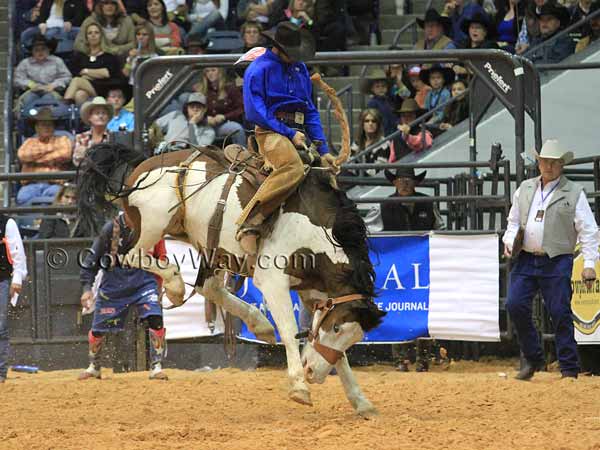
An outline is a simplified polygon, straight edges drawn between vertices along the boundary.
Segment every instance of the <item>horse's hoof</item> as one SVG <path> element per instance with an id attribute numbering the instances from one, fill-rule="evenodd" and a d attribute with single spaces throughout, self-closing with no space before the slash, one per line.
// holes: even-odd
<path id="1" fill-rule="evenodd" d="M 358 416 L 366 420 L 370 420 L 375 418 L 380 415 L 378 411 L 375 407 L 371 406 L 370 407 L 363 409 L 357 411 Z"/>
<path id="2" fill-rule="evenodd" d="M 306 390 L 294 390 L 289 392 L 289 398 L 298 403 L 309 406 L 313 406 L 313 404 L 311 400 L 310 391 Z"/>
<path id="3" fill-rule="evenodd" d="M 271 345 L 276 345 L 277 343 L 274 333 L 274 331 L 263 333 L 255 333 L 255 335 L 257 339 L 265 342 Z"/>

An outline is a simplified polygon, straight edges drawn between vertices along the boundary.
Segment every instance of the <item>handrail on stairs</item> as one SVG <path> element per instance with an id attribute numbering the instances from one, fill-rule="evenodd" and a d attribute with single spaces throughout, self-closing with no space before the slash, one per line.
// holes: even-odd
<path id="1" fill-rule="evenodd" d="M 392 43 L 389 50 L 400 49 L 400 44 L 399 44 L 402 34 L 408 30 L 412 28 L 412 41 L 413 47 L 417 40 L 417 22 L 415 18 L 400 28 L 395 35 Z M 428 0 L 426 4 L 425 11 L 431 8 L 433 0 Z"/>
<path id="2" fill-rule="evenodd" d="M 7 66 L 7 74 L 5 90 L 4 107 L 3 111 L 4 115 L 4 172 L 9 174 L 11 166 L 11 157 L 13 153 L 13 141 L 12 137 L 13 123 L 13 96 L 14 92 L 13 83 L 13 71 L 16 58 L 14 32 L 15 34 L 16 6 L 16 0 L 8 0 L 8 43 Z M 3 206 L 8 207 L 10 199 L 10 183 L 6 183 L 4 187 L 3 198 Z"/>

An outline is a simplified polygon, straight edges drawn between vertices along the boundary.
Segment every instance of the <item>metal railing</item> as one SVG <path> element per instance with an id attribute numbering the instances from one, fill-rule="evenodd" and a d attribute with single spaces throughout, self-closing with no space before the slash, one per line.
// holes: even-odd
<path id="1" fill-rule="evenodd" d="M 11 169 L 12 155 L 14 151 L 12 135 L 13 129 L 13 98 L 14 94 L 13 81 L 14 64 L 16 60 L 15 41 L 14 36 L 15 32 L 16 10 L 16 0 L 8 0 L 8 43 L 7 66 L 7 74 L 5 90 L 4 107 L 4 143 L 4 172 L 8 174 Z M 10 184 L 8 183 L 4 186 L 3 201 L 3 205 L 8 207 L 10 199 Z"/>

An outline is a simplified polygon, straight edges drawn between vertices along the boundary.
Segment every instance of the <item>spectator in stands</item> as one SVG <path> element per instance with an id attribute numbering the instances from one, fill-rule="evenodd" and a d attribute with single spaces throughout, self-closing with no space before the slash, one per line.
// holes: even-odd
<path id="1" fill-rule="evenodd" d="M 384 138 L 384 132 L 383 119 L 379 111 L 375 109 L 368 108 L 361 112 L 359 119 L 359 128 L 356 139 L 351 148 L 352 156 L 356 155 L 372 145 L 378 142 Z M 360 159 L 360 163 L 387 163 L 390 155 L 390 143 L 386 142 Z M 373 175 L 379 171 L 371 169 L 366 171 L 368 175 Z"/>
<path id="2" fill-rule="evenodd" d="M 72 142 L 67 136 L 59 136 L 55 135 L 54 119 L 50 108 L 42 108 L 33 117 L 36 136 L 26 139 L 17 152 L 17 156 L 21 165 L 21 173 L 31 173 L 48 172 L 65 170 L 69 168 L 72 154 Z M 17 194 L 16 201 L 18 205 L 28 205 L 34 202 L 51 204 L 60 187 L 59 182 L 52 181 L 34 182 L 23 181 L 22 185 Z"/>
<path id="3" fill-rule="evenodd" d="M 418 105 L 420 109 L 425 109 L 425 102 L 427 95 L 431 90 L 431 87 L 426 83 L 424 83 L 420 76 L 421 68 L 418 66 L 414 66 L 408 69 L 408 74 L 409 80 L 412 87 L 415 92 L 414 98 Z"/>
<path id="4" fill-rule="evenodd" d="M 183 52 L 181 31 L 178 25 L 169 20 L 166 7 L 163 0 L 149 0 L 147 3 L 147 12 L 145 16 L 152 28 L 156 45 L 160 49 L 166 54 L 179 54 Z M 137 34 L 140 28 L 136 27 L 136 48 L 139 50 L 140 43 Z M 137 50 L 134 47 L 133 51 Z M 131 50 L 129 54 L 131 55 Z"/>
<path id="5" fill-rule="evenodd" d="M 148 23 L 144 23 L 135 27 L 136 43 L 137 41 L 136 48 L 130 50 L 122 71 L 123 75 L 128 78 L 129 85 L 133 86 L 136 67 L 145 60 L 163 54 L 163 53 L 157 46 L 154 35 L 154 28 Z"/>
<path id="6" fill-rule="evenodd" d="M 244 44 L 243 53 L 251 49 L 262 45 L 262 40 L 261 33 L 263 29 L 259 22 L 245 22 L 241 27 L 240 31 Z"/>
<path id="7" fill-rule="evenodd" d="M 402 104 L 400 109 L 397 111 L 400 117 L 400 122 L 396 128 L 402 132 L 401 138 L 397 139 L 393 141 L 390 153 L 390 158 L 389 162 L 394 162 L 412 152 L 417 153 L 432 147 L 433 138 L 432 134 L 427 130 L 423 131 L 419 126 L 410 126 L 416 119 L 421 111 L 414 99 L 406 99 Z"/>
<path id="8" fill-rule="evenodd" d="M 225 20 L 227 17 L 227 10 L 228 2 L 225 1 L 221 2 L 221 7 L 217 6 L 213 0 L 193 0 L 193 4 L 188 17 L 191 27 L 188 34 L 188 38 L 201 39 L 205 38 L 208 31 L 212 28 L 222 30 L 225 26 Z"/>
<path id="9" fill-rule="evenodd" d="M 114 110 L 112 119 L 107 123 L 107 130 L 110 132 L 125 131 L 134 131 L 134 114 L 124 109 L 125 104 L 129 101 L 125 94 L 123 87 L 118 85 L 108 90 L 107 103 L 111 104 Z"/>
<path id="10" fill-rule="evenodd" d="M 401 104 L 403 100 L 412 96 L 412 92 L 406 85 L 404 79 L 404 73 L 403 66 L 399 64 L 393 64 L 388 66 L 386 71 L 388 78 L 390 86 L 390 95 L 392 99 L 396 105 Z"/>
<path id="11" fill-rule="evenodd" d="M 532 40 L 540 36 L 539 23 L 537 15 L 540 11 L 540 8 L 546 3 L 553 0 L 534 0 L 526 3 L 525 13 L 525 17 L 517 42 L 515 49 L 515 53 L 519 54 L 523 54 L 530 45 Z"/>
<path id="12" fill-rule="evenodd" d="M 587 16 L 592 13 L 591 9 L 593 1 L 591 0 L 578 0 L 576 4 L 572 5 L 569 9 L 570 21 L 570 25 L 578 22 L 588 17 Z M 589 34 L 589 24 L 583 26 L 578 30 L 584 35 Z"/>
<path id="13" fill-rule="evenodd" d="M 21 0 L 16 2 L 15 9 L 16 13 L 15 22 L 15 36 L 19 36 L 28 28 L 34 26 L 33 21 L 37 19 L 40 10 L 38 4 L 38 0 Z"/>
<path id="14" fill-rule="evenodd" d="M 558 63 L 574 52 L 575 45 L 572 39 L 566 35 L 559 38 L 548 45 L 542 45 L 536 49 L 533 48 L 552 38 L 569 24 L 569 14 L 565 7 L 555 4 L 547 3 L 541 7 L 540 12 L 538 13 L 540 36 L 531 40 L 531 44 L 532 52 L 527 53 L 527 57 L 533 62 L 539 64 Z"/>
<path id="15" fill-rule="evenodd" d="M 9 307 L 9 303 L 14 296 L 21 293 L 23 280 L 27 277 L 27 263 L 22 240 L 15 220 L 5 215 L 0 215 L 0 231 L 4 238 L 0 243 L 0 355 L 0 384 L 5 383 L 7 378 L 9 350 L 9 331 L 8 327 L 9 323 L 8 317 Z"/>
<path id="16" fill-rule="evenodd" d="M 451 26 L 448 17 L 441 16 L 435 9 L 432 8 L 427 10 L 424 19 L 417 18 L 417 23 L 420 28 L 424 29 L 424 38 L 420 39 L 415 45 L 415 50 L 434 50 L 455 49 L 456 47 L 450 38 L 446 35 Z"/>
<path id="17" fill-rule="evenodd" d="M 487 14 L 476 13 L 471 17 L 463 20 L 461 28 L 468 37 L 457 46 L 462 49 L 497 49 L 498 47 L 497 43 L 493 40 L 494 36 L 494 29 Z"/>
<path id="18" fill-rule="evenodd" d="M 457 44 L 463 41 L 467 38 L 467 32 L 464 31 L 462 27 L 463 21 L 472 17 L 476 14 L 487 15 L 487 14 L 483 8 L 477 1 L 465 0 L 446 0 L 442 14 L 442 16 L 448 17 L 450 19 L 451 25 L 449 37 Z"/>
<path id="19" fill-rule="evenodd" d="M 78 167 L 84 159 L 89 148 L 97 144 L 108 141 L 108 134 L 107 125 L 109 121 L 114 115 L 113 106 L 107 102 L 103 97 L 95 97 L 93 100 L 86 103 L 82 106 L 80 114 L 82 120 L 85 124 L 90 126 L 90 130 L 77 134 L 73 154 L 73 164 Z"/>
<path id="20" fill-rule="evenodd" d="M 58 218 L 47 219 L 43 219 L 40 225 L 37 237 L 39 239 L 64 238 L 75 237 L 74 233 L 77 223 L 77 214 L 74 212 L 69 212 L 65 213 L 57 213 Z M 60 188 L 55 197 L 53 204 L 57 206 L 72 205 L 76 205 L 77 201 L 77 190 L 75 185 L 70 183 L 65 183 Z"/>
<path id="21" fill-rule="evenodd" d="M 296 25 L 303 27 L 310 28 L 314 25 L 314 20 L 315 15 L 314 10 L 314 5 L 312 0 L 290 0 L 289 7 L 284 12 L 287 19 Z"/>
<path id="22" fill-rule="evenodd" d="M 515 53 L 515 47 L 523 22 L 525 15 L 525 2 L 518 0 L 496 0 L 496 6 L 497 12 L 495 20 L 495 29 L 497 37 L 497 43 L 500 48 L 511 53 Z"/>
<path id="23" fill-rule="evenodd" d="M 283 12 L 285 8 L 284 0 L 240 0 L 237 4 L 237 15 L 240 20 L 247 21 L 254 21 L 260 23 L 266 30 L 274 26 L 281 21 L 285 19 Z"/>
<path id="24" fill-rule="evenodd" d="M 33 103 L 41 99 L 48 100 L 61 99 L 64 91 L 73 77 L 61 58 L 50 54 L 55 50 L 56 40 L 50 40 L 39 34 L 33 38 L 30 48 L 32 56 L 24 59 L 18 65 L 14 74 L 14 82 L 16 87 L 23 91 L 17 102 L 17 111 L 30 109 Z"/>
<path id="25" fill-rule="evenodd" d="M 62 53 L 72 51 L 74 41 L 81 25 L 87 14 L 83 0 L 41 0 L 36 5 L 30 15 L 31 22 L 34 26 L 24 31 L 21 37 L 21 42 L 27 44 L 38 32 L 50 39 L 54 38 L 58 40 L 58 53 Z"/>
<path id="26" fill-rule="evenodd" d="M 85 53 L 88 42 L 88 37 L 86 33 L 89 25 L 95 23 L 100 25 L 106 40 L 107 48 L 105 50 L 115 55 L 126 55 L 131 49 L 135 47 L 135 37 L 134 24 L 132 18 L 126 15 L 120 8 L 117 0 L 96 0 L 94 6 L 94 11 L 83 23 L 80 31 L 76 39 L 74 49 L 79 52 Z"/>
<path id="27" fill-rule="evenodd" d="M 173 111 L 159 118 L 156 123 L 165 135 L 165 142 L 181 141 L 186 142 L 196 146 L 204 146 L 212 144 L 215 138 L 215 132 L 213 128 L 207 124 L 206 118 L 207 104 L 206 97 L 200 93 L 192 93 L 183 106 L 182 111 Z"/>
<path id="28" fill-rule="evenodd" d="M 241 124 L 243 121 L 243 103 L 241 89 L 228 82 L 226 78 L 224 69 L 220 68 L 205 68 L 200 82 L 195 86 L 195 90 L 203 95 L 206 99 L 206 122 L 208 126 L 213 127 L 218 138 L 226 138 L 228 135 L 227 143 L 233 143 L 246 146 L 246 138 L 244 130 Z"/>
<path id="29" fill-rule="evenodd" d="M 123 4 L 125 8 L 127 15 L 134 17 L 136 16 L 143 17 L 146 13 L 146 6 L 147 0 L 123 0 Z"/>
<path id="30" fill-rule="evenodd" d="M 312 28 L 312 30 L 317 46 L 317 51 L 346 51 L 346 34 L 347 36 L 345 0 L 316 0 L 314 3 L 314 18 L 315 22 Z"/>
<path id="31" fill-rule="evenodd" d="M 569 180 L 563 173 L 563 167 L 573 161 L 574 153 L 566 149 L 556 140 L 547 140 L 536 155 L 540 176 L 523 181 L 514 194 L 503 240 L 505 257 L 513 257 L 506 307 L 517 334 L 524 361 L 515 379 L 528 380 L 545 366 L 544 355 L 532 318 L 532 300 L 541 291 L 546 308 L 552 320 L 557 354 L 562 378 L 577 378 L 580 371 L 571 306 L 572 290 L 571 276 L 579 276 L 588 291 L 594 286 L 596 278 L 595 266 L 598 260 L 598 249 L 600 245 L 600 233 L 583 187 Z M 573 274 L 573 254 L 577 243 L 581 245 L 578 253 L 582 256 L 581 273 Z"/>
<path id="32" fill-rule="evenodd" d="M 118 261 L 131 250 L 137 239 L 133 230 L 128 226 L 122 213 L 114 219 L 106 223 L 92 244 L 92 251 L 87 252 L 80 271 L 80 279 L 83 289 L 80 301 L 83 308 L 90 308 L 94 297 L 92 286 L 101 267 L 100 260 L 110 254 L 116 262 L 114 266 L 104 269 L 99 288 L 100 295 L 97 296 L 92 325 L 88 335 L 89 351 L 88 349 L 89 367 L 79 375 L 79 380 L 101 379 L 101 361 L 100 357 L 106 333 L 123 331 L 129 309 L 136 307 L 139 319 L 147 323 L 149 335 L 149 349 L 151 370 L 149 378 L 155 380 L 168 380 L 167 376 L 162 369 L 163 358 L 166 354 L 166 330 L 163 323 L 163 313 L 159 298 L 161 290 L 161 280 L 147 271 L 122 265 Z M 166 253 L 165 243 L 162 239 L 148 252 L 156 258 L 164 260 Z"/>
<path id="33" fill-rule="evenodd" d="M 584 49 L 591 43 L 599 39 L 600 37 L 600 17 L 596 17 L 590 21 L 589 34 L 583 37 L 577 44 L 576 49 L 576 53 Z M 588 14 L 592 14 L 600 9 L 600 0 L 595 1 L 591 6 Z"/>
<path id="34" fill-rule="evenodd" d="M 428 92 L 425 101 L 425 109 L 429 111 L 445 103 L 451 98 L 451 93 L 446 86 L 453 82 L 455 76 L 454 71 L 450 68 L 437 64 L 428 69 L 421 70 L 420 75 L 422 81 L 428 83 L 431 87 L 431 91 Z M 426 122 L 429 124 L 439 124 L 443 116 L 443 110 L 439 110 Z"/>
<path id="35" fill-rule="evenodd" d="M 469 117 L 469 105 L 468 98 L 465 94 L 467 87 L 467 82 L 461 78 L 453 82 L 451 88 L 452 98 L 456 98 L 458 99 L 445 108 L 443 117 L 439 127 L 442 130 L 447 130 Z"/>
<path id="36" fill-rule="evenodd" d="M 120 64 L 118 58 L 107 50 L 106 41 L 102 29 L 98 23 L 90 22 L 83 26 L 81 32 L 85 33 L 85 44 L 83 52 L 74 52 L 72 59 L 72 71 L 75 75 L 64 95 L 65 100 L 73 101 L 80 106 L 91 97 L 99 96 L 106 97 L 109 88 L 114 86 L 115 82 L 122 78 L 120 71 Z"/>
<path id="37" fill-rule="evenodd" d="M 390 134 L 395 131 L 397 121 L 397 117 L 394 113 L 395 105 L 389 95 L 389 82 L 386 72 L 380 68 L 376 67 L 371 69 L 363 89 L 366 94 L 373 94 L 367 104 L 367 108 L 377 109 L 383 117 L 384 131 L 386 135 Z"/>

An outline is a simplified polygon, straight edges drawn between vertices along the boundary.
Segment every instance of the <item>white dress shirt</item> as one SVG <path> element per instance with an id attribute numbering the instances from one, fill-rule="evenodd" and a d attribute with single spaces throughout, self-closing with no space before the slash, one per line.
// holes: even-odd
<path id="1" fill-rule="evenodd" d="M 17 224 L 13 219 L 8 219 L 6 226 L 5 234 L 8 245 L 8 250 L 12 259 L 13 267 L 12 284 L 22 285 L 23 281 L 27 275 L 26 257 L 22 240 Z"/>
<path id="2" fill-rule="evenodd" d="M 598 255 L 598 248 L 600 244 L 600 233 L 584 191 L 582 191 L 576 205 L 574 225 L 578 235 L 578 242 L 580 243 L 584 259 L 584 268 L 594 268 Z M 542 245 L 545 217 L 545 213 L 541 221 L 535 221 L 538 210 L 545 210 L 550 201 L 561 178 L 558 179 L 548 183 L 543 188 L 543 193 L 539 182 L 533 198 L 524 232 L 523 249 L 528 252 L 544 252 Z M 518 205 L 520 190 L 520 186 L 514 194 L 512 206 L 508 218 L 507 229 L 503 237 L 503 241 L 511 250 L 520 225 L 520 214 Z"/>

